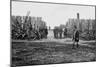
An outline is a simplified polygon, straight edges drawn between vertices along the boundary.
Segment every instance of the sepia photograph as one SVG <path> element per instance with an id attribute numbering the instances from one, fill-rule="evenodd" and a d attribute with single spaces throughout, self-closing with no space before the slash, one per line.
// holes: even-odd
<path id="1" fill-rule="evenodd" d="M 91 62 L 95 62 L 96 60 L 96 6 L 94 5 L 73 4 L 65 3 L 57 3 L 47 2 L 29 1 L 17 1 L 12 0 L 10 4 L 10 29 L 11 49 L 11 67 L 31 66 L 42 65 L 59 64 L 76 63 Z"/>

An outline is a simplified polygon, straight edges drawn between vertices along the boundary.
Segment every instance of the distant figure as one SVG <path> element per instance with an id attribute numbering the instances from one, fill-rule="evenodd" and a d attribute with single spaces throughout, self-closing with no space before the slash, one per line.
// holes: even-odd
<path id="1" fill-rule="evenodd" d="M 58 27 L 56 27 L 53 29 L 54 37 L 54 38 L 58 38 L 58 35 L 59 31 Z"/>
<path id="2" fill-rule="evenodd" d="M 62 34 L 63 32 L 62 28 L 59 28 L 59 38 L 62 38 Z"/>
<path id="3" fill-rule="evenodd" d="M 65 28 L 64 31 L 64 36 L 66 39 L 67 35 L 67 28 Z"/>
<path id="4" fill-rule="evenodd" d="M 55 27 L 54 30 L 53 28 L 54 38 L 58 38 L 58 31 Z"/>
<path id="5" fill-rule="evenodd" d="M 77 46 L 78 49 L 79 45 L 79 43 L 78 45 L 79 39 L 79 31 L 78 31 L 76 26 L 74 26 L 75 29 L 73 35 L 73 40 L 72 38 L 73 42 L 73 49 L 75 45 L 76 42 Z"/>
<path id="6" fill-rule="evenodd" d="M 45 38 L 47 38 L 48 33 L 48 29 L 46 28 L 44 29 L 45 33 Z"/>
<path id="7" fill-rule="evenodd" d="M 56 38 L 56 30 L 54 29 L 53 28 L 54 38 Z"/>

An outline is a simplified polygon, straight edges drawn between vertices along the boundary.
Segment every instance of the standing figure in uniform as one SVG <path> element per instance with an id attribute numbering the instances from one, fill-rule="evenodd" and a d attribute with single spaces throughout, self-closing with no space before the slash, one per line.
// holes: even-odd
<path id="1" fill-rule="evenodd" d="M 54 29 L 53 28 L 54 38 L 56 38 L 56 30 Z"/>
<path id="2" fill-rule="evenodd" d="M 55 27 L 53 31 L 54 35 L 54 38 L 58 38 L 58 27 Z"/>
<path id="3" fill-rule="evenodd" d="M 75 44 L 76 43 L 78 49 L 79 45 L 78 43 L 79 41 L 79 32 L 76 26 L 74 26 L 75 30 L 74 29 L 73 40 L 72 38 L 73 42 L 73 47 L 74 49 Z"/>
<path id="4" fill-rule="evenodd" d="M 47 26 L 44 30 L 45 32 L 45 38 L 47 38 L 48 32 Z"/>
<path id="5" fill-rule="evenodd" d="M 67 28 L 65 28 L 64 31 L 64 36 L 66 39 L 67 35 Z"/>
<path id="6" fill-rule="evenodd" d="M 62 38 L 62 34 L 63 32 L 62 28 L 59 28 L 59 38 Z"/>

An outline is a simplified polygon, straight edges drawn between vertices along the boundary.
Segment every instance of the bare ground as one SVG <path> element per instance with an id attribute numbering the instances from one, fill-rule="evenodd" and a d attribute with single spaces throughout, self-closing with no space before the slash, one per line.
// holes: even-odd
<path id="1" fill-rule="evenodd" d="M 79 48 L 76 48 L 76 46 L 73 50 L 72 48 L 72 44 L 68 44 L 67 42 L 67 44 L 55 42 L 12 42 L 12 64 L 18 66 L 33 65 L 38 65 L 47 64 L 51 64 L 66 63 L 70 63 L 79 62 L 83 62 L 96 61 L 96 47 L 95 45 L 97 44 L 93 43 L 84 43 L 90 45 L 91 45 L 91 47 L 89 46 L 80 45 Z"/>

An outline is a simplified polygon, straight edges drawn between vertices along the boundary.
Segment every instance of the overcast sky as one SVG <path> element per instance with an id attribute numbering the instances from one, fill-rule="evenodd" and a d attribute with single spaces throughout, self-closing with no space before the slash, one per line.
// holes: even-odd
<path id="1" fill-rule="evenodd" d="M 32 2 L 33 3 L 29 2 L 19 2 L 13 1 L 12 4 L 12 15 L 18 15 L 25 16 L 27 13 L 27 11 L 30 11 L 30 16 L 41 17 L 42 17 L 42 18 L 47 24 L 47 26 L 51 26 L 52 29 L 54 26 L 57 26 L 61 24 L 66 24 L 66 20 L 67 22 L 69 18 L 76 18 L 77 17 L 77 13 L 81 14 L 80 15 L 80 19 L 95 19 L 95 7 L 91 6 L 84 6 L 70 5 L 55 4 L 40 3 L 36 3 Z"/>

